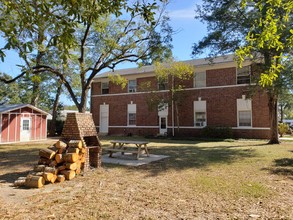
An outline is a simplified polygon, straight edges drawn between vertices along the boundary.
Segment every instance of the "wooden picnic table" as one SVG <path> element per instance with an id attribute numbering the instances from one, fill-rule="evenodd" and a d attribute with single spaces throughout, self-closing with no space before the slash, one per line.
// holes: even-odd
<path id="1" fill-rule="evenodd" d="M 147 145 L 149 142 L 144 141 L 140 141 L 122 140 L 116 140 L 109 142 L 112 144 L 112 148 L 108 149 L 109 155 L 109 157 L 113 157 L 112 154 L 116 152 L 121 152 L 122 156 L 125 153 L 130 153 L 135 154 L 137 155 L 137 159 L 139 159 L 140 155 L 141 155 L 143 150 L 146 152 L 147 156 L 149 156 L 149 153 Z M 130 145 L 134 145 L 134 147 L 128 146 Z"/>

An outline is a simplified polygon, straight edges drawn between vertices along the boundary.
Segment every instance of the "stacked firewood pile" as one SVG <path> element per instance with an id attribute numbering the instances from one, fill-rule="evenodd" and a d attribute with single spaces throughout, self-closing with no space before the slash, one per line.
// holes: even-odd
<path id="1" fill-rule="evenodd" d="M 86 150 L 83 146 L 82 141 L 78 140 L 72 140 L 67 143 L 60 141 L 56 142 L 53 146 L 51 146 L 46 149 L 42 149 L 38 152 L 40 157 L 37 165 L 35 165 L 33 171 L 28 174 L 27 177 L 21 177 L 13 183 L 16 186 L 25 186 L 31 188 L 38 188 L 43 187 L 45 183 L 50 183 L 61 182 L 73 179 L 76 175 L 80 174 L 82 169 L 84 168 L 84 164 L 86 160 Z"/>

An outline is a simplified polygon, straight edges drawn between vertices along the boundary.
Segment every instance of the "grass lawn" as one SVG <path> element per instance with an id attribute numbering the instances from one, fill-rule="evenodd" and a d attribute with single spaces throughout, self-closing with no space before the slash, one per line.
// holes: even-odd
<path id="1" fill-rule="evenodd" d="M 39 189 L 16 189 L 10 186 L 17 177 L 25 175 L 38 160 L 38 149 L 49 146 L 46 144 L 12 145 L 0 145 L 0 219 L 160 219 L 293 219 L 293 142 L 285 141 L 279 145 L 268 145 L 263 141 L 251 141 L 245 140 L 220 142 L 174 141 L 168 140 L 151 140 L 149 145 L 152 154 L 159 154 L 168 155 L 169 158 L 138 167 L 130 167 L 107 164 L 103 164 L 103 169 L 93 170 L 72 180 L 59 184 L 51 184 Z M 110 137 L 102 139 L 103 147 L 109 145 Z"/>

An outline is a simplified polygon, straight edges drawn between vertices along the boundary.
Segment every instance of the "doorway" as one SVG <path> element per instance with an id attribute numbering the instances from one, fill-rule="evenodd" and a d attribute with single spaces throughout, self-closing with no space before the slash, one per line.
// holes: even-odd
<path id="1" fill-rule="evenodd" d="M 165 116 L 160 116 L 159 119 L 160 131 L 160 135 L 165 135 L 163 136 L 167 135 L 167 117 Z"/>
<path id="2" fill-rule="evenodd" d="M 21 118 L 21 122 L 20 135 L 20 141 L 29 141 L 31 136 L 31 118 Z"/>

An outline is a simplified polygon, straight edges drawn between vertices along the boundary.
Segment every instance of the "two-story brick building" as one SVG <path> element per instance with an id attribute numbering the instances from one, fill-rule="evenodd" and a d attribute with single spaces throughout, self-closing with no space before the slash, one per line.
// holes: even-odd
<path id="1" fill-rule="evenodd" d="M 269 119 L 268 100 L 266 94 L 260 91 L 255 93 L 250 99 L 248 95 L 250 90 L 251 72 L 251 64 L 248 60 L 244 62 L 243 68 L 239 69 L 233 59 L 232 55 L 215 58 L 212 63 L 205 59 L 200 59 L 184 61 L 195 66 L 195 75 L 193 79 L 184 82 L 185 86 L 183 93 L 184 99 L 178 107 L 178 112 L 179 118 L 175 112 L 175 107 L 170 103 L 165 105 L 165 108 L 158 108 L 150 109 L 151 95 L 155 93 L 141 89 L 148 82 L 156 92 L 162 96 L 168 96 L 169 92 L 170 82 L 166 81 L 165 84 L 159 83 L 156 79 L 154 71 L 154 66 L 146 66 L 139 68 L 124 69 L 113 72 L 109 72 L 98 75 L 93 81 L 91 93 L 91 110 L 96 125 L 99 132 L 114 135 L 125 135 L 129 134 L 138 135 L 167 135 L 199 136 L 204 126 L 227 127 L 232 128 L 234 137 L 253 138 L 268 138 L 269 134 Z M 128 85 L 124 88 L 109 81 L 108 74 L 119 74 L 128 80 Z M 179 120 L 179 133 L 177 129 L 178 124 Z"/>

